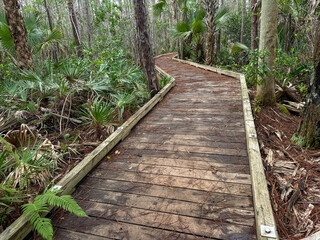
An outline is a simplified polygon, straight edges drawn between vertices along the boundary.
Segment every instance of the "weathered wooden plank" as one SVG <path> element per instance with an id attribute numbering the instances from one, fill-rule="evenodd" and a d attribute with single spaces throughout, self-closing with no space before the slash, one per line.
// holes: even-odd
<path id="1" fill-rule="evenodd" d="M 138 129 L 134 129 L 133 132 L 134 133 L 133 137 L 141 137 L 143 142 L 144 137 L 145 138 L 156 138 L 164 141 L 168 140 L 177 141 L 179 141 L 199 142 L 198 144 L 194 143 L 194 145 L 198 145 L 202 142 L 225 143 L 232 143 L 245 144 L 246 147 L 246 140 L 243 136 L 245 135 L 237 136 L 239 137 L 234 136 L 230 137 L 231 136 L 217 136 L 213 135 L 183 134 L 168 134 L 160 132 L 140 132 L 136 130 Z M 225 148 L 226 145 L 219 145 L 220 148 Z"/>
<path id="2" fill-rule="evenodd" d="M 230 209 L 224 202 L 220 203 L 205 202 L 199 203 L 190 202 L 187 198 L 183 201 L 175 199 L 169 198 L 167 193 L 168 189 L 162 189 L 163 193 L 162 192 L 163 197 L 148 196 L 140 194 L 124 193 L 107 191 L 99 189 L 79 188 L 79 194 L 75 194 L 78 202 L 84 200 L 90 202 L 94 202 L 107 204 L 113 207 L 112 205 L 120 206 L 119 208 L 127 207 L 153 211 L 184 216 L 201 219 L 205 219 L 215 221 L 220 221 L 224 223 L 229 223 L 250 226 L 254 226 L 254 211 L 251 209 L 247 209 L 235 208 L 233 205 Z"/>
<path id="3" fill-rule="evenodd" d="M 124 181 L 130 181 L 138 183 L 148 183 L 160 185 L 162 186 L 182 188 L 196 190 L 203 190 L 208 191 L 208 189 L 213 192 L 220 193 L 224 193 L 237 195 L 242 196 L 248 196 L 252 193 L 249 191 L 248 193 L 246 184 L 233 183 L 220 181 L 215 181 L 199 179 L 193 179 L 182 177 L 177 176 L 175 177 L 142 172 L 138 174 L 134 172 L 126 172 L 125 175 L 117 172 L 111 171 L 105 174 L 101 171 L 95 171 L 91 173 L 90 172 L 89 176 L 98 178 L 102 179 L 106 179 Z"/>
<path id="4" fill-rule="evenodd" d="M 167 120 L 155 121 L 152 119 L 146 119 L 144 122 L 148 125 L 165 125 L 176 126 L 180 127 L 183 126 L 192 128 L 194 127 L 198 127 L 200 131 L 204 129 L 199 127 L 204 126 L 212 126 L 216 127 L 213 129 L 220 128 L 225 128 L 236 129 L 236 130 L 240 129 L 244 129 L 244 123 L 242 122 L 228 122 L 227 120 L 224 122 L 220 121 L 222 122 L 215 121 L 217 122 L 207 121 L 196 121 L 189 119 L 190 120 L 185 119 L 180 121 L 175 121 Z"/>
<path id="5" fill-rule="evenodd" d="M 200 114 L 189 112 L 191 113 L 186 114 L 183 112 L 167 112 L 165 115 L 164 111 L 153 111 L 155 112 L 150 113 L 150 117 L 147 118 L 150 119 L 158 119 L 160 122 L 161 118 L 165 118 L 164 119 L 176 118 L 199 119 L 205 119 L 209 120 L 210 119 L 213 121 L 223 121 L 227 120 L 230 122 L 244 122 L 243 117 L 243 115 L 236 115 L 234 116 L 231 112 L 227 113 L 208 113 Z"/>
<path id="6" fill-rule="evenodd" d="M 229 142 L 225 140 L 224 142 L 201 140 L 203 141 L 197 141 L 185 139 L 180 139 L 176 137 L 174 136 L 176 135 L 166 135 L 166 136 L 162 138 L 158 135 L 153 135 L 149 134 L 151 135 L 142 135 L 131 137 L 124 143 L 126 144 L 130 144 L 130 145 L 138 142 L 143 143 L 164 144 L 179 145 L 198 146 L 216 148 L 225 148 L 242 149 L 246 149 L 246 144 L 244 143 L 237 143 Z"/>
<path id="7" fill-rule="evenodd" d="M 189 113 L 200 114 L 218 114 L 216 115 L 222 114 L 223 111 L 224 115 L 226 113 L 230 113 L 232 112 L 231 109 L 223 109 L 226 111 L 224 111 L 220 109 L 212 109 L 194 108 L 173 108 L 167 107 L 164 109 L 157 110 L 157 114 L 158 113 L 166 114 L 170 108 L 173 111 L 178 111 L 182 113 L 189 114 Z M 243 113 L 241 112 L 233 112 L 233 115 L 237 116 L 238 115 L 243 116 Z"/>
<path id="8" fill-rule="evenodd" d="M 248 165 L 239 165 L 220 163 L 212 163 L 201 161 L 199 162 L 187 160 L 171 159 L 163 158 L 159 159 L 155 158 L 142 161 L 141 158 L 123 158 L 121 155 L 121 158 L 116 158 L 116 160 L 112 159 L 112 158 L 102 162 L 97 168 L 103 168 L 107 167 L 119 169 L 125 169 L 129 168 L 132 171 L 138 170 L 138 165 L 145 166 L 150 166 L 156 167 L 160 166 L 169 167 L 175 167 L 184 168 L 188 170 L 193 169 L 209 171 L 215 171 L 231 173 L 237 173 L 250 174 Z"/>
<path id="9" fill-rule="evenodd" d="M 166 144 L 167 145 L 161 144 L 155 144 L 149 143 L 151 144 L 145 143 L 137 143 L 139 144 L 131 145 L 122 145 L 122 148 L 129 149 L 154 149 L 166 151 L 188 152 L 193 153 L 198 153 L 219 154 L 224 155 L 243 156 L 247 156 L 247 154 L 246 150 L 241 149 L 225 148 L 212 148 L 208 147 L 192 146 L 174 145 Z"/>
<path id="10" fill-rule="evenodd" d="M 152 182 L 150 183 L 146 181 L 135 182 L 134 180 L 115 180 L 102 178 L 98 178 L 90 176 L 86 178 L 83 182 L 82 188 L 99 189 L 107 191 L 130 193 L 148 196 L 173 199 L 197 203 L 213 203 L 230 208 L 239 208 L 248 210 L 252 210 L 251 189 L 251 185 L 208 181 L 203 180 L 199 181 L 196 179 L 191 182 L 189 178 L 188 186 L 196 186 L 193 188 L 184 188 L 180 186 L 187 186 L 184 178 L 177 178 L 177 184 L 174 186 L 161 185 L 163 182 L 161 177 L 159 182 Z M 205 183 L 200 187 L 198 187 L 200 183 Z"/>
<path id="11" fill-rule="evenodd" d="M 83 239 L 98 240 L 115 239 L 107 236 L 99 236 L 93 235 L 93 233 L 92 232 L 85 234 L 87 233 L 82 233 L 78 231 L 74 231 L 61 228 L 56 228 L 55 231 L 54 235 L 54 239 L 59 240 L 79 240 Z"/>
<path id="12" fill-rule="evenodd" d="M 200 160 L 198 161 L 194 161 L 187 159 L 177 159 L 173 158 L 157 157 L 143 156 L 141 157 L 137 156 L 133 156 L 127 155 L 122 153 L 120 157 L 118 157 L 115 155 L 110 156 L 110 159 L 105 159 L 107 165 L 109 162 L 120 163 L 125 163 L 130 164 L 128 163 L 144 164 L 164 166 L 169 166 L 185 168 L 201 169 L 206 170 L 215 168 L 217 171 L 226 172 L 234 172 L 249 173 L 249 168 L 247 164 L 237 164 L 223 163 L 216 161 L 204 161 Z M 100 163 L 103 164 L 105 163 Z"/>
<path id="13" fill-rule="evenodd" d="M 234 137 L 245 136 L 245 130 L 243 129 L 237 129 L 239 130 L 231 129 L 224 129 L 217 127 L 212 127 L 211 125 L 207 126 L 203 126 L 195 127 L 194 131 L 190 131 L 190 129 L 185 129 L 181 127 L 168 126 L 158 125 L 148 126 L 150 125 L 140 125 L 135 128 L 138 129 L 136 130 L 157 132 L 170 134 L 172 135 L 177 133 L 178 134 L 192 134 L 206 136 L 225 136 Z"/>
<path id="14" fill-rule="evenodd" d="M 254 204 L 256 223 L 257 234 L 257 238 L 261 240 L 272 239 L 267 237 L 262 237 L 260 231 L 260 226 L 264 225 L 276 228 L 276 225 L 272 209 L 269 193 L 263 165 L 258 141 L 255 129 L 254 121 L 252 115 L 250 102 L 245 79 L 244 75 L 241 75 L 240 77 L 242 92 L 243 109 L 245 122 L 246 132 L 247 146 L 249 158 L 249 162 L 252 182 Z"/>
<path id="15" fill-rule="evenodd" d="M 253 235 L 253 227 L 244 226 L 244 225 L 224 223 L 220 221 L 213 221 L 205 219 L 195 219 L 191 217 L 146 210 L 128 207 L 118 206 L 94 202 L 82 201 L 78 203 L 86 212 L 89 216 L 103 218 L 101 219 L 113 220 L 118 222 L 122 222 L 134 224 L 138 224 L 144 226 L 162 229 L 208 237 L 214 236 L 215 238 L 230 239 L 231 236 L 235 236 L 235 234 L 243 239 L 252 239 Z"/>
<path id="16" fill-rule="evenodd" d="M 148 122 L 152 121 L 158 123 L 162 122 L 169 123 L 167 122 L 176 123 L 186 122 L 189 123 L 203 123 L 204 125 L 209 124 L 213 124 L 220 123 L 235 125 L 244 127 L 244 123 L 243 119 L 239 117 L 238 119 L 234 118 L 234 119 L 227 116 L 215 117 L 198 117 L 194 115 L 192 116 L 187 116 L 179 115 L 181 116 L 170 115 L 166 116 L 162 115 L 151 115 L 147 120 Z"/>
<path id="17" fill-rule="evenodd" d="M 148 173 L 160 175 L 175 176 L 184 177 L 193 179 L 197 179 L 217 181 L 222 181 L 226 182 L 235 183 L 250 184 L 251 182 L 250 175 L 242 173 L 236 173 L 220 172 L 218 171 L 214 173 L 210 171 L 195 169 L 190 169 L 175 167 L 147 165 L 141 164 L 136 164 L 135 168 L 128 166 L 123 165 L 122 168 L 113 168 L 111 163 L 111 165 L 103 166 L 106 164 L 104 164 L 95 171 L 98 173 L 113 173 L 118 172 L 119 175 L 122 171 L 126 173 L 131 172 L 138 174 L 141 173 Z"/>
<path id="18" fill-rule="evenodd" d="M 130 224 L 118 221 L 112 220 L 108 220 L 100 218 L 80 218 L 72 215 L 68 215 L 62 222 L 55 225 L 57 226 L 72 230 L 72 231 L 85 233 L 90 234 L 93 232 L 96 235 L 102 237 L 108 237 L 112 239 L 120 239 L 133 240 L 137 239 L 142 240 L 162 240 L 166 239 L 189 240 L 199 240 L 205 239 L 200 236 L 196 236 L 192 234 L 186 234 L 179 232 L 142 226 L 140 225 Z M 87 240 L 88 239 L 92 240 L 88 236 Z"/>
<path id="19" fill-rule="evenodd" d="M 127 154 L 132 156 L 145 157 L 155 157 L 162 158 L 164 155 L 167 158 L 182 159 L 186 159 L 196 161 L 200 160 L 201 161 L 208 161 L 232 164 L 248 164 L 248 157 L 240 156 L 225 155 L 209 154 L 201 153 L 179 152 L 155 150 L 148 150 L 142 149 L 144 150 L 130 149 L 124 149 L 118 148 L 122 154 Z"/>

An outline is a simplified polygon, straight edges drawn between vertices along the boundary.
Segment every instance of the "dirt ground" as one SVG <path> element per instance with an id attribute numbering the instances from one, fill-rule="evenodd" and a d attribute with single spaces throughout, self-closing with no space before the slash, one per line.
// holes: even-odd
<path id="1" fill-rule="evenodd" d="M 263 159 L 275 216 L 279 233 L 281 238 L 293 240 L 303 238 L 315 232 L 320 230 L 320 154 L 320 150 L 307 150 L 292 143 L 291 139 L 300 121 L 300 117 L 292 114 L 288 115 L 281 112 L 279 106 L 274 107 L 258 108 L 253 107 L 255 117 L 255 121 L 261 152 Z"/>

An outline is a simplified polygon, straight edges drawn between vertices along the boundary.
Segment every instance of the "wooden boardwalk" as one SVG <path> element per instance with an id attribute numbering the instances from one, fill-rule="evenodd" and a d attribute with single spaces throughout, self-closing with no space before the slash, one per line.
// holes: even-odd
<path id="1" fill-rule="evenodd" d="M 255 228 L 251 186 L 239 80 L 223 76 L 171 60 L 172 54 L 157 58 L 156 64 L 176 79 L 177 85 L 133 130 L 128 137 L 117 146 L 79 185 L 73 195 L 91 218 L 82 218 L 67 214 L 54 217 L 55 239 L 91 239 L 95 240 L 114 239 L 152 240 L 181 239 L 255 239 Z"/>

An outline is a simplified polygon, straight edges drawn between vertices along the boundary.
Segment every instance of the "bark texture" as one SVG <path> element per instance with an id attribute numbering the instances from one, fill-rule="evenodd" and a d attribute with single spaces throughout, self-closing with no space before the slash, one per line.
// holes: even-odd
<path id="1" fill-rule="evenodd" d="M 212 65 L 214 62 L 214 56 L 215 36 L 215 27 L 216 29 L 215 22 L 215 14 L 217 9 L 219 5 L 219 1 L 217 0 L 202 0 L 202 3 L 204 8 L 206 12 L 205 21 L 207 26 L 206 41 L 206 58 L 205 63 L 208 65 Z"/>
<path id="2" fill-rule="evenodd" d="M 258 48 L 258 10 L 260 6 L 257 4 L 257 0 L 251 0 L 251 14 L 252 12 L 251 19 L 251 49 L 253 50 Z"/>
<path id="3" fill-rule="evenodd" d="M 316 25 L 314 49 L 313 59 L 314 65 L 314 73 L 309 85 L 308 92 L 305 108 L 304 108 L 302 121 L 301 121 L 297 130 L 297 134 L 304 139 L 304 144 L 308 147 L 320 147 L 320 22 L 318 18 Z"/>
<path id="4" fill-rule="evenodd" d="M 140 46 L 142 65 L 147 78 L 148 88 L 152 95 L 156 94 L 160 90 L 159 83 L 158 79 L 156 75 L 155 64 L 152 54 L 152 49 L 150 41 L 150 37 L 148 28 L 148 24 L 147 13 L 144 0 L 133 0 L 135 13 L 136 25 L 137 29 L 138 39 Z"/>
<path id="5" fill-rule="evenodd" d="M 48 19 L 49 25 L 51 32 L 53 29 L 53 23 L 49 7 L 48 8 L 47 0 L 44 0 L 44 4 Z M 54 58 L 57 63 L 59 59 L 59 48 L 57 43 L 55 44 L 54 45 Z"/>
<path id="6" fill-rule="evenodd" d="M 262 0 L 261 16 L 260 39 L 259 46 L 259 50 L 264 50 L 269 53 L 265 56 L 265 60 L 270 70 L 270 71 L 274 68 L 275 64 L 276 49 L 277 37 L 278 0 Z M 275 92 L 275 86 L 274 75 L 270 72 L 271 74 L 265 77 L 265 81 L 260 85 L 258 85 L 256 98 L 261 101 L 263 105 L 267 105 L 271 106 L 276 103 Z"/>
<path id="7" fill-rule="evenodd" d="M 76 47 L 77 56 L 80 57 L 82 57 L 83 56 L 81 43 L 80 42 L 79 29 L 77 20 L 74 9 L 73 0 L 68 0 L 68 4 L 69 16 L 71 22 L 72 28 L 72 30 Z"/>
<path id="8" fill-rule="evenodd" d="M 30 46 L 27 41 L 27 35 L 26 30 L 18 1 L 16 0 L 3 0 L 4 4 L 7 23 L 13 40 L 17 58 L 18 64 L 22 69 L 29 68 L 34 69 L 33 64 Z"/>
<path id="9" fill-rule="evenodd" d="M 246 0 L 243 0 L 242 3 L 242 15 L 241 30 L 240 43 L 244 44 L 242 43 L 244 43 L 244 38 L 245 24 L 246 8 Z"/>

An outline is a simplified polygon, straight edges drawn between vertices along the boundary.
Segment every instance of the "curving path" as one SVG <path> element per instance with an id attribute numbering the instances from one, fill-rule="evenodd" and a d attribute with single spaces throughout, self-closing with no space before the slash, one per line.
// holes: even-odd
<path id="1" fill-rule="evenodd" d="M 176 79 L 177 85 L 133 130 L 127 138 L 122 142 L 81 183 L 73 195 L 91 218 L 81 218 L 71 215 L 55 216 L 53 221 L 55 226 L 55 239 L 90 239 L 94 240 L 111 239 L 154 240 L 187 239 L 255 239 L 254 214 L 242 108 L 240 85 L 238 80 L 203 70 L 171 60 L 173 55 L 167 55 L 156 59 L 156 64 Z"/>

